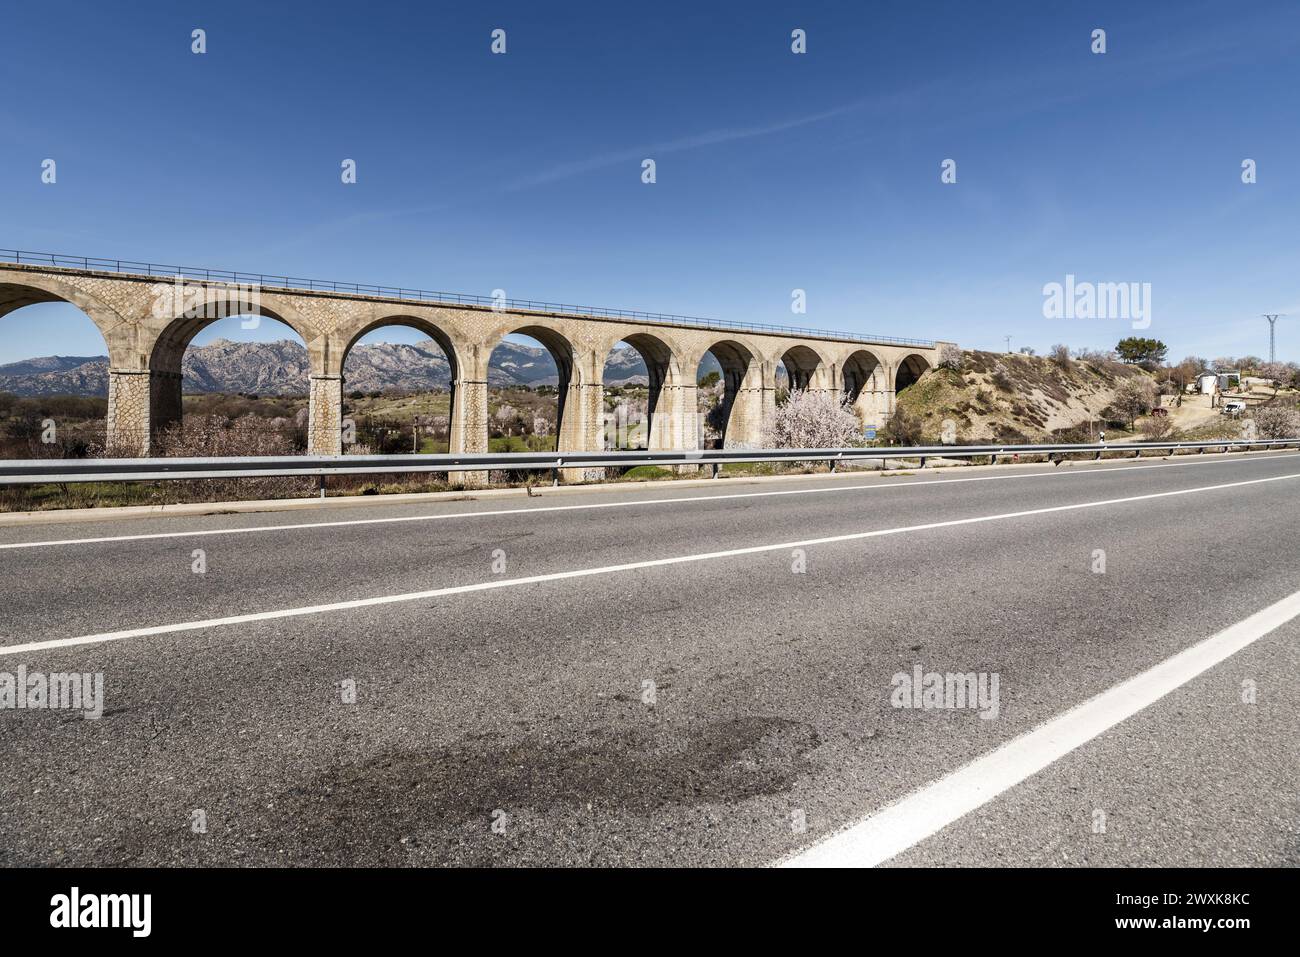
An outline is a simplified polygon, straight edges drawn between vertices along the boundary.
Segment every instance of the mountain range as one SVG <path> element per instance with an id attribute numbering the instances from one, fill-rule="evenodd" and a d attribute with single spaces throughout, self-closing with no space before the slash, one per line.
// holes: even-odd
<path id="1" fill-rule="evenodd" d="M 182 363 L 183 388 L 186 393 L 239 393 L 265 395 L 304 395 L 310 366 L 305 346 L 289 340 L 255 343 L 220 340 L 186 350 Z M 421 391 L 449 386 L 450 376 L 448 361 L 432 339 L 412 344 L 382 343 L 357 345 L 350 351 L 345 368 L 346 388 L 350 391 Z M 0 365 L 0 391 L 23 396 L 66 395 L 107 396 L 108 360 L 105 356 L 48 356 Z M 546 349 L 505 340 L 494 351 L 489 362 L 489 384 L 496 387 L 554 385 L 558 382 L 555 364 Z M 637 350 L 626 348 L 612 351 L 604 369 L 606 385 L 643 384 L 648 380 L 645 364 Z"/>

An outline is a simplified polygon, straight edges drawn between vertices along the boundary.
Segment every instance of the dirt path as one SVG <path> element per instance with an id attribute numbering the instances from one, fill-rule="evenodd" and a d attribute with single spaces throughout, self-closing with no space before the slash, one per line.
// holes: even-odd
<path id="1" fill-rule="evenodd" d="M 1163 402 L 1168 411 L 1174 427 L 1181 431 L 1188 431 L 1211 422 L 1217 422 L 1221 416 L 1218 408 L 1211 408 L 1211 396 L 1203 394 L 1185 395 L 1181 407 L 1173 407 L 1176 397 L 1170 396 L 1163 397 Z"/>

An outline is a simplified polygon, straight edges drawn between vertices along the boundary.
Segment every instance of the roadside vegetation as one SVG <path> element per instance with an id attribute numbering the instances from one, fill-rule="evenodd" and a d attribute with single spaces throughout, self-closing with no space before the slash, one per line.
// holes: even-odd
<path id="1" fill-rule="evenodd" d="M 854 411 L 826 393 L 789 391 L 784 377 L 778 380 L 777 411 L 767 445 L 779 448 L 880 447 L 932 444 L 1094 442 L 1104 433 L 1108 445 L 1137 441 L 1189 441 L 1237 438 L 1289 438 L 1300 434 L 1300 365 L 1264 362 L 1257 357 L 1186 358 L 1175 364 L 1165 362 L 1166 347 L 1158 340 L 1130 338 L 1108 353 L 1055 346 L 1047 356 L 950 350 L 915 383 L 896 395 L 896 413 L 869 442 Z M 159 456 L 293 455 L 307 450 L 308 410 L 305 396 L 185 395 L 182 420 L 158 435 Z M 276 477 L 252 479 L 57 485 L 0 489 L 2 511 L 311 497 L 320 493 L 315 479 Z M 0 392 L 0 456 L 7 458 L 82 458 L 104 456 L 106 399 L 75 396 L 18 397 Z M 451 397 L 445 389 L 396 394 L 354 391 L 344 394 L 344 416 L 354 427 L 345 454 L 438 453 L 448 449 Z M 550 451 L 556 449 L 556 387 L 516 385 L 489 389 L 489 452 Z M 607 447 L 632 450 L 647 447 L 648 387 L 631 382 L 606 388 Z M 327 495 L 373 495 L 462 489 L 456 474 L 329 477 Z M 701 376 L 697 392 L 706 449 L 721 443 L 724 384 L 716 369 Z M 721 477 L 825 472 L 825 463 L 740 463 L 720 468 Z M 607 480 L 622 482 L 698 478 L 709 470 L 641 466 L 607 473 Z M 492 473 L 492 484 L 549 484 L 551 472 Z M 1196 388 L 1200 377 L 1211 371 L 1232 373 L 1228 388 L 1213 399 Z M 1228 400 L 1241 404 L 1230 416 L 1221 413 Z"/>
<path id="2" fill-rule="evenodd" d="M 898 396 L 898 411 L 885 432 L 900 444 L 938 444 L 947 422 L 958 444 L 1097 441 L 1104 431 L 1107 441 L 1186 441 L 1244 437 L 1252 429 L 1259 438 L 1290 437 L 1300 434 L 1300 421 L 1294 418 L 1300 398 L 1300 366 L 1294 363 L 1267 363 L 1256 357 L 1186 358 L 1175 364 L 1165 363 L 1166 346 L 1156 339 L 1122 339 L 1114 351 L 1071 350 L 1059 344 L 1047 355 L 964 352 L 960 366 L 934 369 Z M 1198 390 L 1198 377 L 1212 371 L 1231 372 L 1229 387 L 1213 397 Z M 1241 413 L 1222 414 L 1227 401 L 1241 402 Z"/>

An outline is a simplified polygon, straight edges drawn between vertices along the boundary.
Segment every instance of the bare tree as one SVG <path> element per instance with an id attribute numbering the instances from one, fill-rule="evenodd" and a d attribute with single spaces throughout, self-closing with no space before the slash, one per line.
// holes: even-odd
<path id="1" fill-rule="evenodd" d="M 274 420 L 247 414 L 233 419 L 219 415 L 192 415 L 168 426 L 158 437 L 155 454 L 164 457 L 282 456 L 296 453 L 294 444 L 282 425 L 277 427 Z M 312 480 L 296 476 L 271 476 L 256 478 L 201 480 L 183 483 L 188 490 L 197 490 L 208 499 L 251 498 L 270 498 L 308 494 Z"/>
<path id="2" fill-rule="evenodd" d="M 1159 441 L 1170 437 L 1175 430 L 1172 420 L 1167 416 L 1154 416 L 1143 421 L 1139 426 L 1139 430 L 1144 438 L 1150 441 Z"/>
<path id="3" fill-rule="evenodd" d="M 878 437 L 892 445 L 915 445 L 920 444 L 923 438 L 924 422 L 920 416 L 910 412 L 904 406 L 899 406 L 880 432 Z"/>
<path id="4" fill-rule="evenodd" d="M 1155 391 L 1153 383 L 1144 376 L 1135 376 L 1124 381 L 1117 390 L 1112 406 L 1117 414 L 1123 418 L 1132 429 L 1137 418 L 1151 410 L 1155 402 Z"/>

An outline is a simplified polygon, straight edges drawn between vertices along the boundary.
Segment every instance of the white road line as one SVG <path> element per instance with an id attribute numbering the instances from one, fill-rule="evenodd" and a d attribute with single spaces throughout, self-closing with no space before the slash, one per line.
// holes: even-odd
<path id="1" fill-rule="evenodd" d="M 1131 466 L 1111 466 L 1009 475 L 992 475 L 961 478 L 924 480 L 917 482 L 877 482 L 869 485 L 831 486 L 820 488 L 685 496 L 629 501 L 468 511 L 455 513 L 285 524 L 52 540 L 0 543 L 0 551 L 32 548 L 231 535 L 326 528 L 439 521 L 468 518 L 631 507 L 700 502 L 897 488 L 912 488 L 939 485 L 1019 479 L 1105 474 L 1135 470 L 1160 469 L 1197 465 L 1216 465 L 1242 461 L 1238 458 L 1205 460 L 1198 458 L 1193 461 Z M 1252 462 L 1294 457 L 1282 455 L 1268 455 L 1246 460 Z"/>
<path id="2" fill-rule="evenodd" d="M 1110 729 L 1129 718 L 1266 635 L 1300 615 L 1300 592 L 1295 593 L 1085 702 L 817 844 L 780 862 L 785 867 L 871 867 L 887 861 L 930 837 Z"/>
<path id="3" fill-rule="evenodd" d="M 311 615 L 572 579 L 844 542 L 923 531 L 1122 504 L 1268 483 L 1300 478 L 1300 472 L 1284 475 L 1126 497 L 861 532 L 790 542 L 741 548 L 536 575 L 512 579 L 493 580 L 472 584 L 294 608 L 132 629 L 74 637 L 0 646 L 0 656 L 67 647 L 104 643 L 127 639 Z"/>

